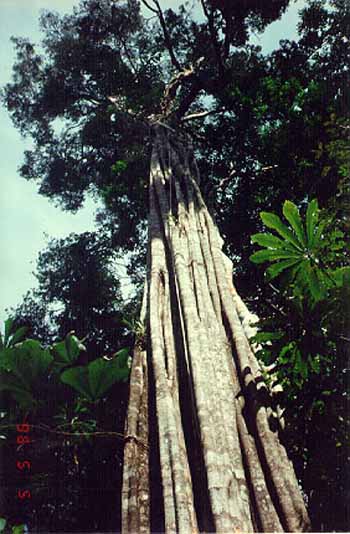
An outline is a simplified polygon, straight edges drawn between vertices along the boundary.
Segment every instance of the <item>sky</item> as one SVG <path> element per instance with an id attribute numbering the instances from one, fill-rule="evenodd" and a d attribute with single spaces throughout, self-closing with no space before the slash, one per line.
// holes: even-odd
<path id="1" fill-rule="evenodd" d="M 16 307 L 21 301 L 24 294 L 36 285 L 34 274 L 38 253 L 46 246 L 49 239 L 66 237 L 72 232 L 78 233 L 93 230 L 95 205 L 91 199 L 87 199 L 83 209 L 76 214 L 71 214 L 54 206 L 52 202 L 38 194 L 36 184 L 25 180 L 19 176 L 18 170 L 23 160 L 23 152 L 30 147 L 30 140 L 23 139 L 13 125 L 4 107 L 0 107 L 0 326 L 7 317 L 6 308 Z M 56 10 L 62 13 L 70 12 L 73 6 L 78 4 L 78 0 L 0 0 L 0 87 L 10 81 L 14 55 L 13 46 L 10 40 L 11 36 L 27 37 L 32 41 L 37 43 L 40 39 L 38 20 L 42 9 Z M 271 24 L 263 35 L 252 39 L 254 43 L 262 46 L 264 52 L 268 52 L 277 47 L 280 39 L 297 39 L 296 27 L 298 19 L 298 11 L 306 4 L 305 0 L 293 1 L 281 20 Z M 159 0 L 163 8 L 175 8 L 181 3 L 177 0 Z"/>

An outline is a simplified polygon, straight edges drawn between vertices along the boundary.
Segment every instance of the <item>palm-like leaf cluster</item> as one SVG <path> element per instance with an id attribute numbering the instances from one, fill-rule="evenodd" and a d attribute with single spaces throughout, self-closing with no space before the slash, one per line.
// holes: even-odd
<path id="1" fill-rule="evenodd" d="M 251 255 L 250 260 L 258 264 L 268 261 L 272 263 L 266 270 L 266 276 L 270 280 L 285 272 L 289 282 L 307 288 L 313 301 L 319 301 L 326 297 L 328 288 L 343 285 L 343 279 L 346 272 L 346 268 L 337 269 L 333 271 L 326 267 L 322 260 L 323 252 L 327 246 L 327 241 L 325 237 L 326 221 L 320 220 L 318 203 L 315 198 L 308 205 L 304 223 L 297 207 L 293 202 L 286 200 L 283 206 L 283 214 L 289 225 L 284 224 L 278 215 L 268 212 L 262 212 L 260 216 L 264 225 L 275 231 L 279 236 L 269 233 L 262 233 L 254 234 L 251 239 L 252 243 L 265 247 Z"/>

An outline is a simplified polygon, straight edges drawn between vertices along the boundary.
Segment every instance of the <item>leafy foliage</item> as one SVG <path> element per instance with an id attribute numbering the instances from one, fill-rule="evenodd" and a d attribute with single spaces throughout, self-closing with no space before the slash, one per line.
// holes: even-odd
<path id="1" fill-rule="evenodd" d="M 128 349 L 123 349 L 116 354 L 114 358 L 108 360 L 101 358 L 91 361 L 87 367 L 75 367 L 65 370 L 61 376 L 61 380 L 75 389 L 88 400 L 94 402 L 101 398 L 115 382 L 124 381 L 128 379 L 130 367 L 129 362 L 129 354 Z"/>
<path id="2" fill-rule="evenodd" d="M 105 446 L 101 448 L 97 438 L 100 436 L 107 440 L 109 435 L 114 438 L 114 445 L 109 445 L 110 451 L 114 451 L 123 445 L 117 441 L 116 422 L 120 416 L 123 424 L 120 401 L 125 397 L 124 385 L 130 373 L 130 363 L 129 348 L 120 349 L 112 358 L 103 357 L 94 359 L 85 365 L 77 365 L 81 353 L 86 351 L 85 345 L 71 332 L 62 340 L 44 348 L 38 340 L 23 338 L 25 334 L 24 326 L 16 329 L 14 320 L 10 318 L 5 323 L 5 332 L 0 353 L 0 372 L 1 452 L 12 458 L 16 438 L 15 429 L 19 420 L 30 421 L 31 433 L 37 446 L 25 445 L 30 448 L 30 453 L 26 452 L 26 458 L 30 457 L 30 465 L 35 465 L 38 457 L 45 467 L 47 478 L 54 471 L 55 457 L 59 456 L 66 464 L 70 454 L 74 460 L 73 465 L 80 466 L 80 462 L 93 465 L 106 455 Z M 32 497 L 40 502 L 44 499 L 43 507 L 47 506 L 47 490 L 45 481 L 36 478 L 36 473 L 28 472 Z M 62 476 L 70 484 L 74 481 L 73 487 L 84 483 L 91 478 L 92 472 L 77 470 L 67 466 Z M 5 480 L 12 480 L 11 471 L 16 462 L 14 460 L 1 466 L 1 472 L 5 472 Z M 18 522 L 18 511 L 12 504 L 8 516 L 12 523 Z M 35 505 L 31 515 L 39 519 L 43 512 Z M 74 491 L 64 488 L 72 504 L 75 500 Z M 12 490 L 11 486 L 4 485 L 3 492 L 8 498 Z M 57 509 L 58 504 L 54 503 L 52 508 Z M 115 407 L 116 397 L 119 401 Z M 23 508 L 19 515 L 23 516 Z M 6 519 L 3 523 L 6 527 Z"/>
<path id="3" fill-rule="evenodd" d="M 86 351 L 85 347 L 77 337 L 71 334 L 66 335 L 65 340 L 54 344 L 48 348 L 43 348 L 39 341 L 28 339 L 15 343 L 24 333 L 23 327 L 11 333 L 11 327 L 14 323 L 13 319 L 8 319 L 5 323 L 5 344 L 8 339 L 8 346 L 0 351 L 0 391 L 9 391 L 15 401 L 22 408 L 33 408 L 35 397 L 43 391 L 40 385 L 45 379 L 57 379 L 57 374 L 61 373 L 59 378 L 62 382 L 71 386 L 90 402 L 94 402 L 102 398 L 115 382 L 124 381 L 128 379 L 130 369 L 128 349 L 123 349 L 117 352 L 112 359 L 97 358 L 85 366 L 74 366 L 81 351 Z"/>
<path id="4" fill-rule="evenodd" d="M 290 225 L 285 225 L 276 214 L 263 212 L 261 217 L 266 226 L 273 229 L 280 237 L 270 234 L 261 233 L 252 236 L 252 242 L 265 248 L 253 254 L 250 259 L 257 264 L 267 261 L 273 263 L 266 271 L 266 281 L 274 292 L 273 312 L 265 313 L 260 325 L 262 329 L 252 340 L 259 345 L 258 356 L 271 369 L 266 378 L 274 385 L 278 383 L 282 390 L 280 402 L 286 407 L 286 417 L 287 425 L 285 435 L 304 486 L 309 496 L 309 506 L 312 516 L 321 508 L 325 510 L 330 499 L 334 499 L 333 487 L 345 488 L 350 467 L 347 459 L 350 430 L 347 415 L 349 401 L 347 379 L 350 283 L 350 270 L 344 234 L 325 212 L 320 212 L 315 199 L 308 204 L 304 221 L 295 205 L 287 201 L 284 205 L 283 213 Z M 339 506 L 337 520 L 341 526 L 346 524 L 346 511 Z M 322 445 L 314 439 L 316 435 L 322 436 Z M 274 287 L 270 281 L 275 278 L 279 288 Z M 322 460 L 326 454 L 328 459 L 327 465 Z"/>
<path id="5" fill-rule="evenodd" d="M 54 356 L 54 363 L 55 367 L 62 368 L 73 365 L 78 358 L 81 351 L 85 351 L 87 349 L 85 347 L 77 337 L 70 333 L 66 337 L 64 341 L 58 342 L 52 345 L 52 349 L 51 350 Z"/>
<path id="6" fill-rule="evenodd" d="M 260 233 L 252 236 L 251 241 L 265 248 L 254 253 L 250 258 L 254 263 L 275 262 L 266 271 L 267 279 L 272 280 L 283 272 L 287 273 L 288 283 L 302 288 L 309 293 L 310 299 L 315 303 L 326 298 L 329 289 L 343 286 L 346 278 L 350 277 L 350 267 L 342 267 L 332 270 L 325 266 L 331 252 L 343 250 L 345 243 L 343 239 L 344 233 L 339 230 L 331 234 L 331 241 L 324 236 L 325 222 L 319 221 L 319 212 L 317 200 L 315 199 L 309 203 L 306 214 L 306 219 L 304 225 L 297 207 L 292 201 L 285 201 L 283 208 L 283 213 L 289 224 L 288 228 L 276 214 L 265 212 L 261 212 L 261 219 L 266 226 L 276 231 L 280 237 L 267 233 Z"/>
<path id="7" fill-rule="evenodd" d="M 19 342 L 23 339 L 26 333 L 27 329 L 26 327 L 22 327 L 14 331 L 13 327 L 14 325 L 14 321 L 11 317 L 5 321 L 4 336 L 4 340 L 0 331 L 0 350 L 5 350 L 3 349 L 9 348 Z"/>

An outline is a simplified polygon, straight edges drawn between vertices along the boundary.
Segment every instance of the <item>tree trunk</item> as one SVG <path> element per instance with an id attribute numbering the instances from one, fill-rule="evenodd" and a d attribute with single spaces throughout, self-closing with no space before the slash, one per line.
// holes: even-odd
<path id="1" fill-rule="evenodd" d="M 154 137 L 150 173 L 149 198 L 149 239 L 148 272 L 141 318 L 145 326 L 145 335 L 140 337 L 135 348 L 130 385 L 130 395 L 125 437 L 124 471 L 122 495 L 122 528 L 124 533 L 177 532 L 185 534 L 200 532 L 284 532 L 309 530 L 308 517 L 292 464 L 279 440 L 271 404 L 271 396 L 263 380 L 260 367 L 249 343 L 252 316 L 236 292 L 232 280 L 232 264 L 221 250 L 223 242 L 201 196 L 198 170 L 189 143 L 175 134 L 169 127 L 158 123 L 153 126 Z"/>

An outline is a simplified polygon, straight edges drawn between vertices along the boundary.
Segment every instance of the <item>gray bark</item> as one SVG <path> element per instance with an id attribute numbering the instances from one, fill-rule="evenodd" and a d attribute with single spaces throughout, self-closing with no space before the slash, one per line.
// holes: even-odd
<path id="1" fill-rule="evenodd" d="M 149 248 L 148 275 L 144 299 L 143 318 L 148 339 L 136 345 L 131 376 L 129 407 L 126 427 L 122 505 L 123 533 L 161 531 L 169 533 L 212 532 L 301 532 L 309 529 L 308 517 L 292 465 L 271 423 L 270 393 L 264 383 L 260 367 L 249 341 L 256 317 L 251 314 L 237 293 L 232 280 L 232 265 L 222 251 L 222 240 L 201 196 L 198 181 L 198 170 L 190 148 L 166 126 L 156 123 L 150 173 Z"/>

